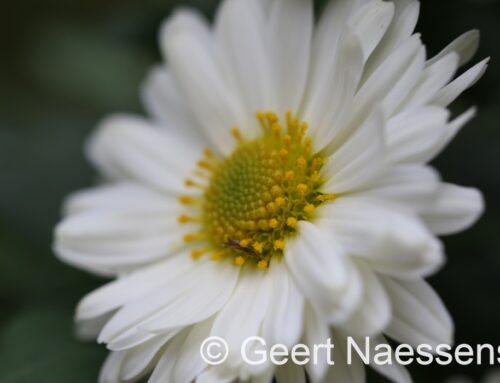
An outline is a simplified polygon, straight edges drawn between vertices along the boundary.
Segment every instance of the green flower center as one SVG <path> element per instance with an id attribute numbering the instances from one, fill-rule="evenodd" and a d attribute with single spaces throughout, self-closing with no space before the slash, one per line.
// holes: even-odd
<path id="1" fill-rule="evenodd" d="M 205 187 L 190 179 L 185 182 L 188 187 L 203 187 L 203 195 L 199 203 L 201 232 L 185 236 L 184 241 L 189 242 L 204 240 L 208 245 L 192 251 L 192 255 L 196 258 L 210 252 L 214 260 L 229 258 L 237 265 L 250 264 L 256 265 L 260 269 L 266 269 L 271 261 L 282 257 L 286 239 L 295 233 L 297 222 L 303 220 L 309 221 L 314 215 L 315 209 L 324 202 L 332 200 L 336 196 L 324 194 L 319 191 L 323 181 L 319 173 L 325 159 L 320 156 L 312 154 L 312 140 L 306 134 L 308 125 L 287 114 L 286 125 L 282 125 L 275 113 L 258 113 L 258 118 L 264 132 L 259 138 L 249 141 L 242 139 L 238 129 L 233 129 L 233 134 L 238 141 L 238 145 L 231 155 L 224 159 L 219 159 L 209 151 L 205 151 L 205 158 L 198 162 L 199 174 L 209 181 Z M 193 220 L 187 214 L 178 218 L 181 223 L 187 223 Z M 188 197 L 181 197 L 181 202 L 188 204 L 194 202 Z"/>

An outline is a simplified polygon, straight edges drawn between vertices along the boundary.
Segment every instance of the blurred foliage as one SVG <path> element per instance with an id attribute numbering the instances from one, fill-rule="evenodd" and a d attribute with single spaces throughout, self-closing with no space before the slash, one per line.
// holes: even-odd
<path id="1" fill-rule="evenodd" d="M 2 2 L 0 9 L 0 171 L 0 383 L 52 382 L 94 382 L 106 351 L 100 346 L 74 340 L 72 330 L 72 311 L 79 298 L 105 282 L 59 263 L 51 253 L 52 229 L 58 220 L 61 202 L 68 193 L 91 184 L 94 177 L 82 154 L 82 145 L 98 120 L 108 113 L 116 111 L 141 112 L 138 91 L 142 79 L 152 65 L 160 60 L 157 44 L 157 30 L 162 20 L 177 6 L 195 6 L 211 18 L 218 0 L 171 1 L 167 0 L 75 0 L 71 1 L 51 0 L 19 0 L 15 2 Z M 478 57 L 492 56 L 490 68 L 484 79 L 455 104 L 455 112 L 463 111 L 470 105 L 479 105 L 480 113 L 435 163 L 449 182 L 478 186 L 485 194 L 488 210 L 477 226 L 463 234 L 445 239 L 449 261 L 445 268 L 431 280 L 455 317 L 457 342 L 500 344 L 500 309 L 496 301 L 500 291 L 500 240 L 500 172 L 499 168 L 500 118 L 500 49 L 497 39 L 500 32 L 500 4 L 498 0 L 424 0 L 419 27 L 430 55 L 436 53 L 456 36 L 471 28 L 479 28 L 482 33 L 482 44 Z M 482 375 L 484 367 L 431 367 L 412 369 L 417 382 L 442 382 L 444 377 L 457 373 L 477 377 Z"/>

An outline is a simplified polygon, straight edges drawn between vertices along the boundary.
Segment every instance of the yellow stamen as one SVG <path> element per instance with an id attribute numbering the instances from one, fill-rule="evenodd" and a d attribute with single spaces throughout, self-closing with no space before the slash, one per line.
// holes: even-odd
<path id="1" fill-rule="evenodd" d="M 297 223 L 297 219 L 294 217 L 289 217 L 286 222 L 288 224 L 286 225 L 292 228 L 295 228 Z"/>
<path id="2" fill-rule="evenodd" d="M 242 266 L 245 262 L 245 258 L 241 256 L 239 256 L 234 259 L 234 263 L 238 266 Z"/>
<path id="3" fill-rule="evenodd" d="M 268 261 L 264 260 L 262 260 L 258 262 L 257 266 L 259 270 L 266 270 L 268 267 Z"/>

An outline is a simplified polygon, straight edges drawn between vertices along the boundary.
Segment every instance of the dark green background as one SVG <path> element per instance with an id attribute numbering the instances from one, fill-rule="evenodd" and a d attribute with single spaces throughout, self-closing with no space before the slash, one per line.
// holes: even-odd
<path id="1" fill-rule="evenodd" d="M 82 144 L 99 118 L 113 111 L 141 111 L 137 89 L 149 67 L 160 60 L 157 45 L 157 28 L 173 7 L 183 4 L 196 6 L 211 16 L 218 1 L 112 0 L 19 0 L 15 2 L 2 0 L 0 11 L 0 383 L 51 382 L 94 382 L 105 353 L 104 347 L 79 342 L 72 337 L 72 318 L 74 306 L 82 296 L 105 282 L 57 262 L 51 251 L 52 227 L 58 222 L 61 201 L 69 192 L 92 184 L 94 174 L 82 156 Z M 482 220 L 469 232 L 445 240 L 449 257 L 448 264 L 432 281 L 455 318 L 458 342 L 500 344 L 500 309 L 497 304 L 500 288 L 500 208 L 498 196 L 500 192 L 500 128 L 499 44 L 500 28 L 500 3 L 495 0 L 424 0 L 419 28 L 431 54 L 436 53 L 456 36 L 472 28 L 482 30 L 482 42 L 478 58 L 492 56 L 489 70 L 481 82 L 454 105 L 456 111 L 463 111 L 469 105 L 478 105 L 481 113 L 461 134 L 435 163 L 447 181 L 480 187 L 486 197 L 487 211 Z M 440 382 L 451 374 L 462 373 L 479 379 L 486 368 L 450 366 L 412 369 L 417 382 Z"/>

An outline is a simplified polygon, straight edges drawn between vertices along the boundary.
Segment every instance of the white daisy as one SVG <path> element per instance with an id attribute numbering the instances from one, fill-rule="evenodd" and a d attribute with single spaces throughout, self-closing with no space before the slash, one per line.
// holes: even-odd
<path id="1" fill-rule="evenodd" d="M 396 340 L 414 345 L 452 342 L 453 324 L 442 302 L 424 280 L 444 263 L 443 247 L 435 235 L 453 234 L 470 226 L 482 212 L 482 197 L 476 190 L 443 183 L 436 171 L 427 165 L 474 115 L 473 109 L 452 120 L 446 107 L 486 71 L 486 59 L 454 79 L 457 69 L 475 54 L 479 36 L 475 30 L 458 38 L 434 58 L 428 59 L 419 35 L 413 33 L 419 11 L 419 1 L 345 0 L 330 1 L 315 27 L 312 0 L 224 0 L 212 28 L 195 10 L 178 10 L 161 29 L 161 48 L 167 64 L 154 69 L 145 83 L 143 97 L 151 119 L 122 115 L 105 119 L 87 145 L 88 159 L 98 168 L 105 182 L 100 186 L 71 196 L 64 209 L 65 217 L 56 229 L 55 249 L 59 257 L 70 264 L 116 280 L 85 297 L 77 309 L 76 319 L 81 335 L 96 338 L 111 351 L 99 377 L 101 382 L 134 381 L 151 373 L 150 382 L 228 382 L 245 379 L 254 382 L 304 382 L 306 372 L 312 382 L 363 382 L 365 371 L 360 360 L 347 368 L 343 362 L 341 346 L 332 369 L 325 363 L 303 367 L 250 366 L 244 363 L 238 348 L 248 336 L 261 336 L 269 344 L 324 343 L 329 336 L 341 343 L 345 336 L 371 336 L 382 343 L 384 334 Z M 229 360 L 218 366 L 206 366 L 199 353 L 200 343 L 210 335 L 223 337 L 230 346 Z M 381 373 L 398 382 L 410 380 L 403 367 L 376 367 Z"/>

